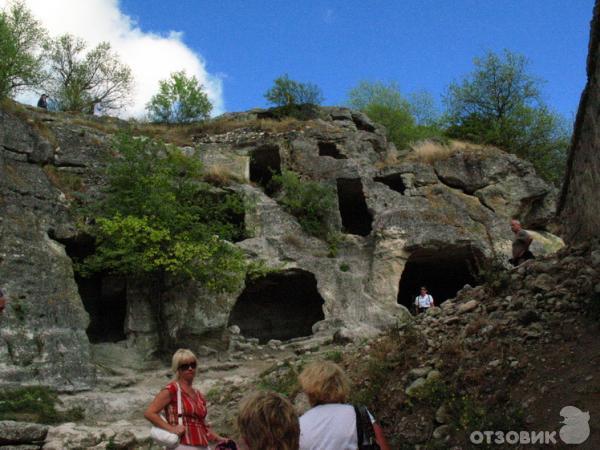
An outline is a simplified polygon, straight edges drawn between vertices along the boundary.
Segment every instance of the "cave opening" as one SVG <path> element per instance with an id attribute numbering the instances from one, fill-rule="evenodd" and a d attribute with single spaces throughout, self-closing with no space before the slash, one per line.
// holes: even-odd
<path id="1" fill-rule="evenodd" d="M 443 248 L 433 250 L 427 249 L 418 250 L 412 253 L 407 261 L 399 283 L 398 302 L 414 313 L 414 302 L 421 286 L 426 286 L 429 293 L 433 298 L 436 306 L 451 298 L 455 297 L 456 293 L 467 284 L 474 286 L 478 284 L 477 271 L 478 263 L 482 256 L 480 252 L 470 247 L 463 247 L 450 246 Z"/>
<path id="2" fill-rule="evenodd" d="M 75 280 L 82 303 L 89 316 L 90 321 L 86 332 L 90 343 L 117 342 L 126 339 L 125 330 L 125 323 L 127 302 L 126 287 L 126 280 L 122 277 L 101 273 L 95 273 L 85 277 L 75 271 Z M 93 237 L 86 234 L 79 234 L 72 238 L 60 239 L 52 236 L 52 230 L 48 236 L 64 245 L 67 254 L 75 264 L 81 261 L 86 257 L 94 253 L 95 245 Z"/>
<path id="3" fill-rule="evenodd" d="M 340 152 L 335 143 L 331 142 L 319 142 L 318 145 L 319 152 L 319 156 L 327 156 L 332 157 L 336 159 L 347 159 L 347 157 Z"/>
<path id="4" fill-rule="evenodd" d="M 278 146 L 274 145 L 264 145 L 252 151 L 250 157 L 250 180 L 260 185 L 264 188 L 267 189 L 272 178 L 273 174 L 281 174 L 281 159 Z"/>
<path id="5" fill-rule="evenodd" d="M 242 336 L 258 338 L 260 343 L 267 343 L 270 339 L 287 340 L 298 337 L 308 336 L 312 334 L 312 326 L 317 322 L 324 319 L 323 307 L 324 301 L 317 289 L 317 281 L 313 274 L 303 270 L 294 269 L 276 273 L 272 273 L 254 280 L 247 280 L 246 287 L 238 299 L 230 315 L 228 326 L 235 325 L 239 326 Z"/>
<path id="6" fill-rule="evenodd" d="M 369 235 L 372 229 L 372 216 L 368 209 L 365 198 L 361 181 L 360 179 L 337 179 L 337 185 L 338 203 L 344 231 L 349 234 L 353 234 L 363 236 Z"/>
<path id="7" fill-rule="evenodd" d="M 376 177 L 375 176 L 374 181 L 382 183 L 386 185 L 391 189 L 400 193 L 400 194 L 404 194 L 406 187 L 402 179 L 401 174 L 392 174 L 384 176 Z"/>

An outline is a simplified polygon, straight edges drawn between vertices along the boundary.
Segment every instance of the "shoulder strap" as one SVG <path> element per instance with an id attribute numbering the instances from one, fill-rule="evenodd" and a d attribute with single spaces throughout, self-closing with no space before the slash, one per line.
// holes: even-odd
<path id="1" fill-rule="evenodd" d="M 358 444 L 359 448 L 360 449 L 364 442 L 364 435 L 363 430 L 361 413 L 359 407 L 360 406 L 354 405 L 354 408 L 356 417 L 357 439 Z"/>
<path id="2" fill-rule="evenodd" d="M 183 424 L 182 400 L 181 393 L 181 389 L 178 382 L 177 384 L 176 382 L 177 390 L 177 410 L 178 424 L 181 425 Z"/>

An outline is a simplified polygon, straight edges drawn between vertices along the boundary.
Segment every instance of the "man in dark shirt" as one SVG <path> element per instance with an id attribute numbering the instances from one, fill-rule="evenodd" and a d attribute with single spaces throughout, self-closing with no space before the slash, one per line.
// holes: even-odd
<path id="1" fill-rule="evenodd" d="M 511 222 L 511 229 L 515 236 L 512 245 L 512 259 L 509 260 L 513 266 L 517 266 L 526 260 L 534 258 L 533 254 L 529 251 L 529 247 L 533 239 L 522 227 L 519 221 L 514 218 Z"/>
<path id="2" fill-rule="evenodd" d="M 47 103 L 48 95 L 46 94 L 42 94 L 38 101 L 37 106 L 37 107 L 45 109 L 47 109 Z"/>

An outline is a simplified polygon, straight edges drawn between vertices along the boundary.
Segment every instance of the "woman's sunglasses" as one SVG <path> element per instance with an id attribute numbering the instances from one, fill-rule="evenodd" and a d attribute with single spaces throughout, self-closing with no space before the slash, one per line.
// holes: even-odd
<path id="1" fill-rule="evenodd" d="M 191 368 L 192 369 L 196 369 L 197 365 L 197 363 L 196 362 L 193 362 L 189 363 L 181 364 L 178 368 L 178 370 L 185 371 Z"/>

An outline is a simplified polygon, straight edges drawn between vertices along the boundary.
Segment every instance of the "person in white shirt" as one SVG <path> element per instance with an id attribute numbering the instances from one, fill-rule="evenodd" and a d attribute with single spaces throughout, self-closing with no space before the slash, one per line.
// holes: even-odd
<path id="1" fill-rule="evenodd" d="M 299 382 L 303 391 L 307 395 L 311 408 L 300 417 L 300 450 L 358 450 L 357 418 L 355 410 L 353 405 L 345 403 L 349 393 L 350 385 L 346 376 L 340 367 L 332 362 L 324 361 L 317 361 L 308 365 L 299 376 Z M 382 429 L 375 421 L 373 416 L 369 413 L 376 440 L 382 450 L 391 450 L 386 440 Z"/>
<path id="2" fill-rule="evenodd" d="M 420 293 L 415 299 L 415 308 L 417 313 L 421 313 L 426 312 L 428 308 L 435 306 L 433 298 L 430 294 L 428 294 L 427 288 L 423 286 L 420 289 Z"/>

